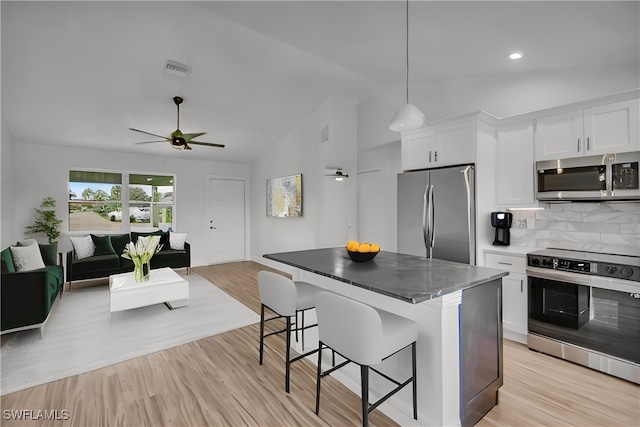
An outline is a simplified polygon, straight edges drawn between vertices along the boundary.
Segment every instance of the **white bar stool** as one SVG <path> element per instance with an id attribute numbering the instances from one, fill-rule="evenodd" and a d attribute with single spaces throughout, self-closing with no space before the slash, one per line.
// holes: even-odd
<path id="1" fill-rule="evenodd" d="M 409 384 L 413 384 L 413 417 L 417 420 L 416 348 L 417 332 L 417 322 L 374 308 L 365 304 L 333 293 L 322 292 L 316 295 L 316 311 L 318 322 L 319 348 L 328 347 L 348 360 L 323 372 L 321 365 L 322 361 L 321 352 L 319 352 L 317 369 L 316 412 L 319 413 L 321 378 L 351 362 L 361 366 L 362 426 L 368 426 L 368 414 L 393 395 Z M 372 367 L 410 345 L 412 350 L 412 377 L 401 383 Z M 396 384 L 396 388 L 374 403 L 369 405 L 369 369 Z"/>
<path id="2" fill-rule="evenodd" d="M 317 324 L 304 326 L 304 311 L 315 308 L 315 295 L 323 290 L 306 282 L 292 280 L 279 274 L 267 271 L 262 271 L 257 274 L 261 304 L 260 337 L 259 358 L 260 366 L 263 362 L 264 344 L 265 337 L 282 333 L 286 333 L 286 344 L 285 387 L 286 393 L 290 392 L 290 364 L 316 352 L 317 348 L 309 352 L 300 355 L 292 359 L 290 358 L 291 336 L 292 329 L 296 332 L 296 342 L 298 338 L 298 330 L 302 335 L 302 348 L 304 352 L 304 330 L 316 326 Z M 286 318 L 286 325 L 285 329 L 264 334 L 264 327 L 266 322 L 282 318 Z M 265 307 L 276 313 L 275 317 L 265 319 Z M 302 318 L 301 325 L 297 323 L 299 312 Z M 296 316 L 296 322 L 291 321 L 292 316 Z"/>

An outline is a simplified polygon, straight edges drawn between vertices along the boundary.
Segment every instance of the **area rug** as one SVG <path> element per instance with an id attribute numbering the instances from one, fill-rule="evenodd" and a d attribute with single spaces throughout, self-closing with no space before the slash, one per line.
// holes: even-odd
<path id="1" fill-rule="evenodd" d="M 197 274 L 183 275 L 189 282 L 190 299 L 189 306 L 170 310 L 163 304 L 110 313 L 108 285 L 100 285 L 82 288 L 64 294 L 64 298 L 56 302 L 41 339 L 38 329 L 19 332 L 0 349 L 0 395 L 6 394 L 86 372 L 249 325 L 260 321 L 257 314 Z"/>

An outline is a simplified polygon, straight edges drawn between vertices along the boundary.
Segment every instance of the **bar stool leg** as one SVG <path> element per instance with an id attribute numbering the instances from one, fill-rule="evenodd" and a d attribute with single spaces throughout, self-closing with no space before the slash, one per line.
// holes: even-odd
<path id="1" fill-rule="evenodd" d="M 363 427 L 368 427 L 369 423 L 368 421 L 369 405 L 368 399 L 369 383 L 369 367 L 366 365 L 361 365 L 361 385 L 362 407 L 362 417 Z"/>
<path id="2" fill-rule="evenodd" d="M 305 332 L 304 327 L 305 322 L 304 319 L 304 315 L 305 311 L 303 310 L 301 313 L 301 325 L 302 329 L 301 334 L 302 352 L 304 352 L 304 347 L 305 349 L 304 342 L 304 336 Z"/>
<path id="3" fill-rule="evenodd" d="M 286 319 L 286 356 L 285 354 L 286 362 L 285 385 L 286 392 L 290 394 L 290 367 L 291 363 L 290 358 L 291 333 L 291 317 L 287 316 Z"/>
<path id="4" fill-rule="evenodd" d="M 265 308 L 264 304 L 261 304 L 261 311 L 260 332 L 259 357 L 259 364 L 262 365 L 263 363 L 264 337 L 264 324 Z"/>
<path id="5" fill-rule="evenodd" d="M 317 416 L 319 414 L 320 394 L 321 384 L 321 380 L 322 366 L 321 368 L 322 360 L 322 349 L 323 345 L 321 341 L 319 342 L 318 353 L 317 373 L 316 380 L 316 407 L 315 412 Z"/>
<path id="6" fill-rule="evenodd" d="M 413 411 L 414 419 L 416 420 L 418 419 L 417 408 L 417 379 L 416 381 L 417 365 L 416 361 L 417 347 L 416 342 L 412 342 L 412 361 L 413 383 Z"/>

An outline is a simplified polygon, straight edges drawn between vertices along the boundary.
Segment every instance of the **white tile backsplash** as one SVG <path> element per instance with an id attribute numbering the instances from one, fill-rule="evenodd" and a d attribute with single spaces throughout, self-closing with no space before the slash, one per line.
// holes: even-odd
<path id="1" fill-rule="evenodd" d="M 536 248 L 545 248 L 550 247 L 568 249 L 633 255 L 640 256 L 640 203 L 635 202 L 613 203 L 582 203 L 552 203 L 544 205 L 545 209 L 540 211 L 514 211 L 511 233 L 511 245 L 516 246 Z"/>

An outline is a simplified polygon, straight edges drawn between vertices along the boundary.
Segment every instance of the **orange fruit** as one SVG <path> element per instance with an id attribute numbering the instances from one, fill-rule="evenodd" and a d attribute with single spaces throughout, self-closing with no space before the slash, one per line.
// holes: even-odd
<path id="1" fill-rule="evenodd" d="M 380 247 L 379 245 L 374 243 L 375 244 L 371 244 L 371 250 L 369 251 L 376 253 L 374 252 L 378 252 L 380 251 Z"/>
<path id="2" fill-rule="evenodd" d="M 356 241 L 352 240 L 348 242 L 346 247 L 348 251 L 353 252 L 357 252 L 360 244 Z"/>
<path id="3" fill-rule="evenodd" d="M 371 252 L 371 246 L 370 244 L 365 242 L 366 243 L 362 243 L 359 245 L 358 252 L 363 253 L 367 253 Z"/>

